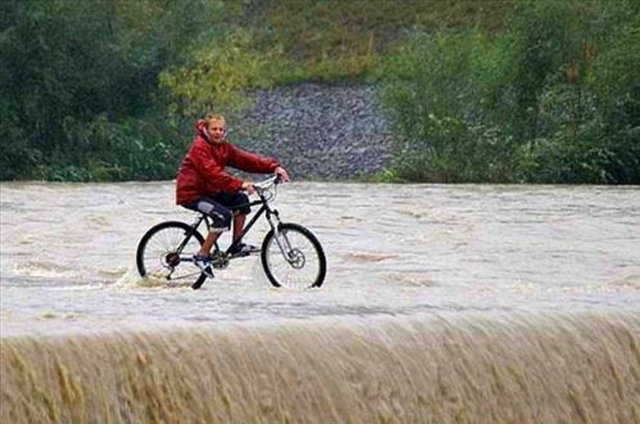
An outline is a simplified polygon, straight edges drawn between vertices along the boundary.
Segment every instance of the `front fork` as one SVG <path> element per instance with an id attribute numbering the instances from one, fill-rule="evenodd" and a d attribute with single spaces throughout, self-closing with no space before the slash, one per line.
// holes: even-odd
<path id="1" fill-rule="evenodd" d="M 280 226 L 281 222 L 279 218 L 279 214 L 277 210 L 267 211 L 267 219 L 274 233 L 274 238 L 284 258 L 290 263 L 294 260 L 293 255 L 293 250 L 288 239 L 284 233 L 280 231 Z"/>

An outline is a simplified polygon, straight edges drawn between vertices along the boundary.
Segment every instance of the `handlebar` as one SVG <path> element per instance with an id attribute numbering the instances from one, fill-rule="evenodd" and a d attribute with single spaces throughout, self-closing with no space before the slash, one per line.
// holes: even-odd
<path id="1" fill-rule="evenodd" d="M 259 192 L 263 192 L 268 189 L 272 186 L 280 184 L 282 181 L 281 177 L 278 175 L 274 175 L 260 182 L 256 183 L 253 184 L 254 188 Z"/>

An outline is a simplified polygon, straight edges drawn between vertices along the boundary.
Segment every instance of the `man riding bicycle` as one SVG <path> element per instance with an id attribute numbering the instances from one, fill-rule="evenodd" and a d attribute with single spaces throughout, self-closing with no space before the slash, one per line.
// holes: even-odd
<path id="1" fill-rule="evenodd" d="M 226 165 L 251 173 L 276 173 L 284 182 L 289 181 L 289 175 L 277 160 L 245 151 L 229 142 L 225 118 L 221 115 L 209 114 L 204 120 L 200 120 L 195 124 L 196 134 L 188 152 L 181 164 L 178 173 L 176 187 L 176 203 L 184 207 L 207 214 L 213 220 L 213 225 L 202 246 L 194 258 L 196 265 L 208 276 L 213 278 L 210 251 L 222 232 L 228 230 L 233 218 L 233 241 L 237 242 L 231 254 L 244 255 L 259 251 L 257 247 L 240 242 L 240 238 L 245 224 L 246 216 L 250 211 L 247 194 L 253 194 L 255 190 L 251 181 L 244 181 L 233 176 L 225 171 Z M 231 208 L 246 205 L 238 209 L 232 214 Z"/>

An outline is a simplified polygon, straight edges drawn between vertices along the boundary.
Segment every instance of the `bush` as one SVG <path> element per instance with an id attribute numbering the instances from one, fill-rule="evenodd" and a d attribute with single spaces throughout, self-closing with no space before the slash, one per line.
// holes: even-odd
<path id="1" fill-rule="evenodd" d="M 244 96 L 247 89 L 268 88 L 273 83 L 275 75 L 285 62 L 279 49 L 275 47 L 265 51 L 259 51 L 253 48 L 254 42 L 253 34 L 249 31 L 237 30 L 221 40 L 215 40 L 195 52 L 192 63 L 171 71 L 163 72 L 160 77 L 161 84 L 170 94 L 173 102 L 169 109 L 174 113 L 180 113 L 188 117 L 198 117 L 213 109 L 237 112 L 247 105 L 248 99 Z"/>
<path id="2" fill-rule="evenodd" d="M 494 112 L 488 106 L 494 87 L 499 86 L 500 76 L 501 51 L 479 32 L 468 31 L 433 37 L 427 34 L 418 35 L 410 46 L 399 55 L 392 58 L 385 65 L 385 72 L 393 77 L 384 79 L 381 92 L 382 101 L 390 115 L 398 135 L 397 158 L 394 166 L 399 177 L 410 180 L 442 181 L 447 182 L 472 181 L 504 181 L 510 179 L 512 158 L 512 137 L 491 119 Z"/>
<path id="3" fill-rule="evenodd" d="M 139 142 L 144 144 L 146 160 L 165 165 L 165 142 L 157 130 L 146 125 L 150 120 L 155 124 L 165 120 L 163 92 L 158 88 L 158 75 L 162 69 L 182 63 L 199 44 L 201 35 L 210 35 L 219 25 L 208 21 L 222 7 L 220 2 L 196 0 L 163 3 L 152 0 L 139 0 L 128 2 L 47 0 L 11 1 L 0 1 L 0 54 L 3 64 L 0 68 L 0 123 L 2 179 L 44 178 L 81 180 L 90 179 L 121 179 L 139 175 L 146 166 L 133 147 Z M 144 178 L 169 174 L 165 171 L 155 172 L 150 169 Z M 151 159 L 151 153 L 160 155 Z"/>
<path id="4" fill-rule="evenodd" d="M 410 45 L 385 63 L 382 79 L 381 99 L 392 120 L 399 139 L 392 175 L 398 179 L 430 181 L 548 182 L 595 183 L 640 183 L 638 128 L 640 124 L 640 24 L 640 5 L 630 0 L 616 2 L 586 1 L 524 0 L 517 2 L 505 32 L 492 39 L 476 31 L 416 35 Z"/>
<path id="5" fill-rule="evenodd" d="M 111 122 L 104 116 L 99 116 L 87 123 L 69 120 L 65 123 L 68 144 L 79 147 L 76 154 L 52 158 L 47 167 L 40 170 L 40 177 L 45 179 L 83 181 L 109 181 L 170 179 L 174 177 L 180 160 L 184 155 L 189 138 L 184 136 L 181 130 L 173 121 L 163 118 L 163 114 L 153 114 L 145 119 L 130 119 L 115 123 Z"/>

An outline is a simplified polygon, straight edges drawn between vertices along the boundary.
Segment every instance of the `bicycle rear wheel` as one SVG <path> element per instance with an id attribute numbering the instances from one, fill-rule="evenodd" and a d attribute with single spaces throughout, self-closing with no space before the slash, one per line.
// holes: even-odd
<path id="1" fill-rule="evenodd" d="M 185 223 L 176 221 L 169 221 L 158 224 L 146 232 L 139 243 L 136 255 L 137 268 L 140 275 L 173 285 L 189 284 L 195 289 L 199 288 L 207 278 L 194 263 L 192 258 L 204 242 L 202 235 L 195 230 L 185 245 L 180 248 L 186 238 L 187 234 L 192 231 L 192 227 Z"/>
<path id="2" fill-rule="evenodd" d="M 326 273 L 326 258 L 320 242 L 307 228 L 291 223 L 279 224 L 278 237 L 272 229 L 266 236 L 261 247 L 261 260 L 264 271 L 272 285 L 276 287 L 303 288 L 319 287 L 323 284 Z"/>

